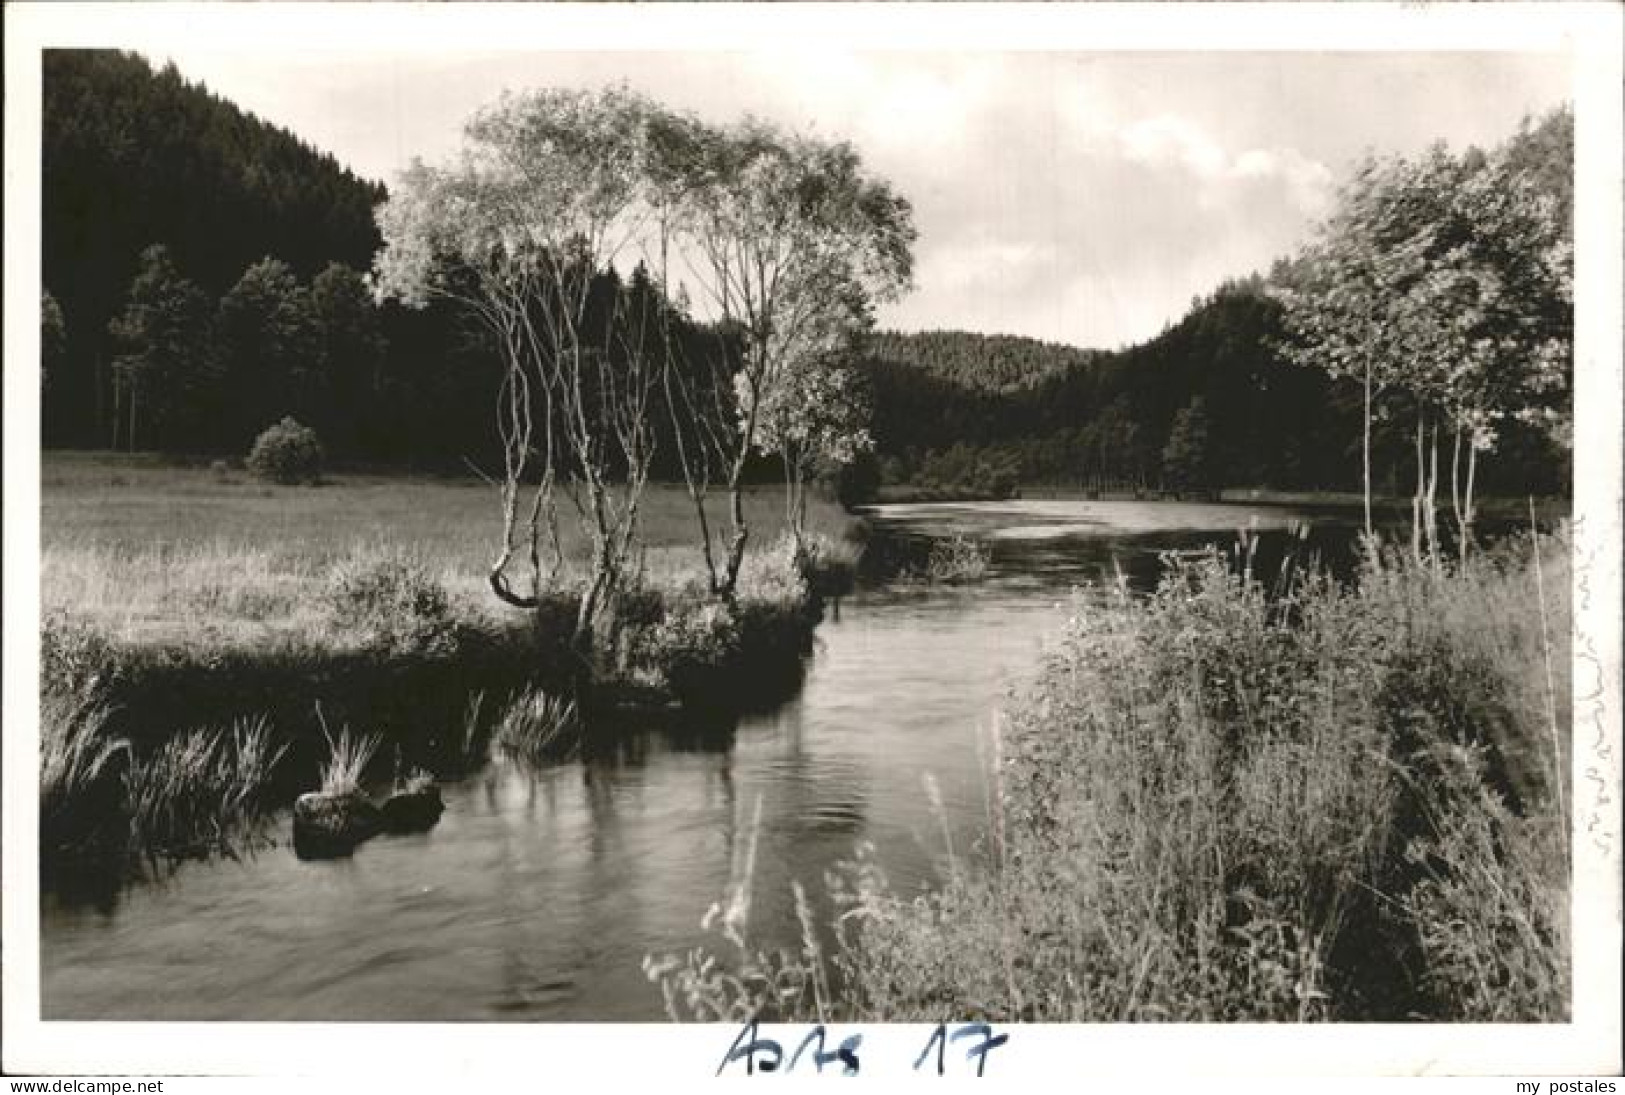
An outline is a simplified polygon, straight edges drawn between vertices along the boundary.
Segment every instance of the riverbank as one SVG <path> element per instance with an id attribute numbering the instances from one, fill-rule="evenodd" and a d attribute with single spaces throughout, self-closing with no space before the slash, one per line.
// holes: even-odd
<path id="1" fill-rule="evenodd" d="M 873 842 L 897 885 L 911 893 L 935 884 L 936 821 L 921 778 L 930 772 L 952 821 L 955 847 L 968 847 L 983 827 L 975 728 L 1014 682 L 1027 679 L 1076 572 L 1023 543 L 1000 550 L 989 574 L 975 586 L 861 586 L 825 610 L 804 679 L 790 700 L 739 716 L 695 711 L 625 719 L 613 741 L 534 765 L 496 744 L 489 764 L 440 786 L 446 810 L 432 833 L 372 838 L 346 863 L 301 862 L 287 845 L 288 817 L 279 812 L 271 828 L 283 845 L 238 857 L 192 862 L 104 898 L 51 893 L 42 901 L 42 1010 L 51 1019 L 580 1022 L 658 1022 L 664 1013 L 640 968 L 641 957 L 704 944 L 699 915 L 723 890 L 760 805 L 752 934 L 788 944 L 797 934 L 789 884 L 794 877 L 815 888 L 860 839 Z M 868 551 L 882 550 L 899 529 L 879 518 Z M 235 955 L 229 964 L 198 961 L 216 952 Z"/>
<path id="2" fill-rule="evenodd" d="M 443 778 L 461 775 L 482 758 L 494 733 L 539 694 L 563 697 L 573 684 L 572 655 L 564 647 L 574 602 L 562 593 L 534 614 L 501 609 L 485 589 L 482 565 L 494 527 L 495 499 L 481 483 L 372 476 L 312 488 L 268 487 L 214 469 L 79 455 L 45 460 L 42 550 L 42 858 L 47 874 L 89 861 L 101 868 L 155 855 L 181 857 L 225 849 L 317 780 L 339 726 L 376 742 L 361 778 L 374 782 L 419 771 Z M 784 510 L 775 490 L 752 492 L 749 511 L 758 535 L 732 605 L 714 605 L 697 581 L 688 498 L 677 488 L 652 487 L 645 498 L 645 566 L 617 599 L 599 630 L 599 682 L 572 738 L 552 748 L 593 748 L 628 707 L 644 720 L 690 709 L 748 709 L 793 693 L 825 600 L 850 588 L 859 547 L 845 532 L 855 524 L 829 504 L 809 508 L 812 552 L 802 557 L 774 533 Z"/>
<path id="3" fill-rule="evenodd" d="M 1569 833 L 1564 774 L 1569 771 L 1569 574 L 1566 536 L 1531 544 L 1526 535 L 1457 566 L 1428 567 L 1391 557 L 1347 585 L 1306 574 L 1286 589 L 1246 581 L 1219 554 L 1178 565 L 1149 599 L 1113 596 L 1078 604 L 1035 683 L 988 745 L 989 838 L 977 855 L 946 845 L 942 889 L 924 898 L 892 889 L 874 855 L 861 849 L 829 893 L 838 918 L 791 950 L 760 949 L 735 926 L 713 955 L 653 957 L 646 967 L 675 1017 L 935 1021 L 947 1015 L 1008 1021 L 1563 1021 L 1569 1012 Z"/>
<path id="4" fill-rule="evenodd" d="M 1358 516 L 1365 502 L 1360 491 L 1294 490 L 1238 486 L 1176 492 L 1148 488 L 1143 490 L 1087 491 L 1069 483 L 1023 483 L 1018 494 L 1024 500 L 1053 501 L 1187 501 L 1291 507 L 1316 512 Z M 1488 497 L 1474 499 L 1475 513 L 1481 522 L 1518 524 L 1527 523 L 1532 503 L 1537 521 L 1543 526 L 1552 526 L 1570 516 L 1572 504 L 1567 496 L 1543 496 L 1534 498 Z M 1373 512 L 1387 520 L 1410 521 L 1412 502 L 1410 495 L 1378 495 L 1373 498 Z M 1449 498 L 1441 498 L 1437 516 L 1442 526 L 1450 524 Z"/>

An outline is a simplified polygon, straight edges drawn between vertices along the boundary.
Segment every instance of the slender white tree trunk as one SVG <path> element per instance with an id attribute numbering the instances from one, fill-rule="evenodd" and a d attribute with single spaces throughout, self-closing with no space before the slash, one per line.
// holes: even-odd
<path id="1" fill-rule="evenodd" d="M 1462 534 L 1462 556 L 1464 560 L 1469 549 L 1476 517 L 1474 502 L 1477 446 L 1469 441 L 1468 451 L 1467 474 L 1464 496 L 1464 518 Z"/>
<path id="2" fill-rule="evenodd" d="M 1362 452 L 1362 472 L 1365 533 L 1369 539 L 1374 533 L 1372 506 L 1372 487 L 1371 464 L 1373 384 L 1372 366 L 1368 363 L 1365 371 L 1364 382 L 1364 406 Z"/>
<path id="3" fill-rule="evenodd" d="M 1465 516 L 1462 504 L 1460 486 L 1461 441 L 1462 431 L 1459 423 L 1454 426 L 1451 462 L 1451 498 L 1452 512 L 1458 535 L 1458 551 L 1461 557 L 1465 559 L 1466 547 L 1466 533 Z"/>
<path id="4" fill-rule="evenodd" d="M 1412 500 L 1412 554 L 1415 562 L 1422 562 L 1423 524 L 1422 512 L 1425 489 L 1426 470 L 1424 456 L 1424 423 L 1423 412 L 1419 406 L 1417 413 L 1417 423 L 1415 439 L 1415 452 L 1416 474 Z"/>
<path id="5" fill-rule="evenodd" d="M 1438 462 L 1438 427 L 1435 423 L 1430 432 L 1430 452 L 1427 490 L 1424 515 L 1426 520 L 1426 528 L 1429 557 L 1437 567 L 1439 556 L 1436 512 L 1437 508 Z"/>

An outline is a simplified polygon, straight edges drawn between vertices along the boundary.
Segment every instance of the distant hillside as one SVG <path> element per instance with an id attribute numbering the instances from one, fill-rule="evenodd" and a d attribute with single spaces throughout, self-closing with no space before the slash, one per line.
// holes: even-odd
<path id="1" fill-rule="evenodd" d="M 1325 445 L 1324 438 L 1350 436 L 1345 412 L 1324 375 L 1284 364 L 1272 346 L 1279 334 L 1278 309 L 1256 279 L 1224 286 L 1158 337 L 1126 350 L 1106 353 L 1012 337 L 939 332 L 910 335 L 887 333 L 874 338 L 867 366 L 876 398 L 875 436 L 887 479 L 917 478 L 922 467 L 941 462 L 930 457 L 956 448 L 997 450 L 988 461 L 1017 468 L 1021 480 L 1155 482 L 1175 418 L 1196 399 L 1202 401 L 1210 456 L 1242 481 L 1299 486 L 1342 480 L 1348 468 L 1343 444 Z"/>
<path id="2" fill-rule="evenodd" d="M 160 241 L 186 276 L 216 296 L 230 288 L 248 265 L 274 253 L 306 280 L 334 259 L 365 270 L 379 243 L 371 213 L 385 190 L 343 168 L 334 158 L 182 78 L 172 65 L 158 72 L 140 56 L 116 51 L 50 50 L 43 57 L 43 284 L 61 306 L 65 330 L 67 367 L 48 405 L 48 432 L 57 442 L 90 443 L 103 440 L 95 427 L 96 387 L 108 356 L 107 324 L 120 308 L 144 248 Z"/>
<path id="3" fill-rule="evenodd" d="M 1280 310 L 1261 277 L 1226 283 L 1157 337 L 1118 352 L 1085 350 L 1010 337 L 946 332 L 877 335 L 864 365 L 874 393 L 878 478 L 884 484 L 964 485 L 966 469 L 983 468 L 982 480 L 1156 486 L 1163 478 L 1170 440 L 1184 417 L 1183 439 L 1195 439 L 1207 472 L 1230 486 L 1250 485 L 1292 489 L 1353 489 L 1359 482 L 1360 393 L 1353 385 L 1287 362 L 1278 349 L 1283 335 Z M 1502 458 L 1485 470 L 1491 488 L 1557 490 L 1563 484 L 1563 466 L 1544 445 L 1514 422 L 1503 427 Z M 1410 466 L 1409 438 L 1400 424 L 1379 426 L 1379 484 L 1397 490 Z"/>
<path id="4" fill-rule="evenodd" d="M 1042 382 L 1087 367 L 1103 356 L 1100 352 L 1018 336 L 957 331 L 932 331 L 913 333 L 882 331 L 871 337 L 870 344 L 875 357 L 916 368 L 959 387 L 975 392 L 1010 393 L 1033 387 Z"/>

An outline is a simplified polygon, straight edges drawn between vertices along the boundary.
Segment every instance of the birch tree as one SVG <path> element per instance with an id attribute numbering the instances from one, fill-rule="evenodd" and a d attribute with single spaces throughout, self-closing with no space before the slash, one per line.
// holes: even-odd
<path id="1" fill-rule="evenodd" d="M 786 522 L 800 554 L 805 552 L 808 483 L 820 468 L 837 469 L 873 450 L 873 440 L 867 427 L 872 412 L 861 378 L 843 356 L 833 353 L 797 363 L 760 403 L 756 444 L 759 451 L 778 456 L 784 473 Z"/>
<path id="2" fill-rule="evenodd" d="M 560 493 L 570 500 L 591 548 L 572 639 L 578 652 L 590 651 L 594 623 L 625 576 L 635 545 L 638 510 L 653 451 L 649 401 L 660 385 L 665 341 L 651 335 L 661 320 L 650 311 L 650 294 L 625 294 L 607 272 L 647 233 L 661 206 L 651 182 L 650 131 L 663 111 L 650 100 L 621 88 L 594 92 L 546 90 L 505 97 L 469 121 L 460 155 L 442 167 L 413 162 L 377 214 L 385 244 L 373 272 L 378 295 L 421 307 L 433 295 L 457 300 L 481 319 L 497 339 L 503 363 L 495 420 L 503 456 L 499 486 L 501 533 L 487 576 L 494 594 L 510 606 L 535 609 L 567 565 L 556 518 Z"/>
<path id="3" fill-rule="evenodd" d="M 729 535 L 720 562 L 713 556 L 702 504 L 699 508 L 711 592 L 724 598 L 733 594 L 750 535 L 743 508 L 743 478 L 752 452 L 760 447 L 765 410 L 787 411 L 792 374 L 816 361 L 850 334 L 854 313 L 900 294 L 910 284 L 915 233 L 910 204 L 885 183 L 866 174 L 859 155 L 850 145 L 787 134 L 764 122 L 753 120 L 703 133 L 692 149 L 682 201 L 682 253 L 698 295 L 738 344 L 731 385 L 710 387 L 734 393 L 734 429 L 708 428 L 692 436 L 683 454 L 691 487 L 717 474 L 729 493 Z"/>
<path id="4" fill-rule="evenodd" d="M 1436 521 L 1441 432 L 1449 437 L 1451 502 L 1459 548 L 1464 554 L 1473 537 L 1477 460 L 1494 448 L 1501 425 L 1511 418 L 1539 425 L 1563 442 L 1572 350 L 1572 239 L 1556 198 L 1544 191 L 1534 173 L 1501 150 L 1489 156 L 1475 150 L 1456 156 L 1438 144 L 1419 157 L 1366 161 L 1305 259 L 1308 275 L 1278 293 L 1285 304 L 1292 358 L 1362 382 L 1365 390 L 1364 479 L 1367 533 L 1371 532 L 1370 441 L 1374 402 L 1392 391 L 1415 416 L 1415 485 L 1412 501 L 1412 551 L 1437 558 Z"/>

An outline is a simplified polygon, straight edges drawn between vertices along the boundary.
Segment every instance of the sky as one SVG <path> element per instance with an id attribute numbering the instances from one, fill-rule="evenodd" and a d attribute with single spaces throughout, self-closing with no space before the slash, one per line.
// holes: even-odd
<path id="1" fill-rule="evenodd" d="M 1544 54 L 1260 52 L 1249 53 L 707 52 L 224 52 L 181 48 L 148 54 L 267 120 L 286 127 L 363 175 L 387 183 L 416 156 L 434 163 L 455 153 L 465 119 L 508 89 L 624 83 L 717 122 L 749 113 L 856 145 L 866 164 L 912 201 L 919 235 L 914 290 L 878 313 L 881 325 L 907 330 L 952 328 L 1007 333 L 1109 349 L 1152 337 L 1226 279 L 1262 270 L 1306 241 L 1356 159 L 1366 152 L 1411 153 L 1431 143 L 1494 145 L 1514 131 L 1521 116 L 1546 112 L 1571 96 L 1567 60 Z"/>

